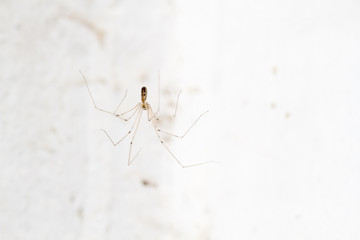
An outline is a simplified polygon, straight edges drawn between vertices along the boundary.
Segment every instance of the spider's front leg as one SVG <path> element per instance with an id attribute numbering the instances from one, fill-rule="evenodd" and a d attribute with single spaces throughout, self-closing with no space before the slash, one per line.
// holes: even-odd
<path id="1" fill-rule="evenodd" d="M 117 107 L 113 112 L 106 110 L 103 109 L 97 106 L 91 92 L 86 79 L 84 74 L 80 71 L 80 73 L 82 76 L 87 88 L 89 94 L 93 104 L 94 108 L 105 113 L 110 114 L 117 117 L 122 120 L 126 121 L 129 120 L 120 116 L 121 115 L 116 114 L 116 112 L 120 106 L 123 102 L 127 95 L 127 89 L 123 98 Z"/>

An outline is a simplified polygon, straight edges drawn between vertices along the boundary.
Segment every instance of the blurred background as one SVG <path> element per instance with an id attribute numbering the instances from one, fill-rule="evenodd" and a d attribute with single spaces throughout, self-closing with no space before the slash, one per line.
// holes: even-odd
<path id="1" fill-rule="evenodd" d="M 155 239 L 194 239 L 198 240 L 237 239 L 360 239 L 360 67 L 360 2 L 351 0 L 311 1 L 158 0 L 146 1 L 137 0 L 25 1 L 0 0 L 0 239 Z M 115 148 L 100 129 L 106 129 L 112 138 L 119 139 L 131 128 L 132 122 L 123 122 L 94 108 L 79 70 L 83 72 L 98 106 L 112 112 L 128 90 L 127 96 L 119 111 L 127 110 L 140 101 L 140 90 L 143 85 L 148 87 L 148 101 L 156 111 L 160 94 L 159 128 L 181 135 L 202 112 L 209 110 L 183 140 L 163 135 L 169 147 L 183 164 L 193 164 L 211 160 L 219 162 L 186 169 L 181 168 L 158 140 L 154 130 L 144 114 L 135 138 L 133 154 L 141 150 L 134 163 L 127 167 L 130 136 Z M 176 119 L 172 118 L 179 90 L 181 94 Z M 158 71 L 160 72 L 160 93 L 158 87 Z"/>

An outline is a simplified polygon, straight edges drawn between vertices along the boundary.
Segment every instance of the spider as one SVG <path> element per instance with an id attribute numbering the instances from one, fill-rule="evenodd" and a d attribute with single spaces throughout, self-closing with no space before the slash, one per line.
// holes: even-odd
<path id="1" fill-rule="evenodd" d="M 202 116 L 208 112 L 208 110 L 201 114 L 200 115 L 185 132 L 184 134 L 178 135 L 168 132 L 162 130 L 157 127 L 155 120 L 159 119 L 156 117 L 160 110 L 160 94 L 159 92 L 158 105 L 158 110 L 154 113 L 152 108 L 150 104 L 146 102 L 147 96 L 147 89 L 144 85 L 141 89 L 141 102 L 137 103 L 134 107 L 120 114 L 116 113 L 120 106 L 123 102 L 127 94 L 127 89 L 124 96 L 119 104 L 113 112 L 109 111 L 103 109 L 98 107 L 95 102 L 84 74 L 80 71 L 81 74 L 84 80 L 91 99 L 94 106 L 97 110 L 110 114 L 124 121 L 129 121 L 132 117 L 136 115 L 135 120 L 130 129 L 120 140 L 114 141 L 110 136 L 106 130 L 101 129 L 106 135 L 114 146 L 116 146 L 124 140 L 128 136 L 133 132 L 133 135 L 131 139 L 130 144 L 128 158 L 128 166 L 130 166 L 134 161 L 139 152 L 135 156 L 133 159 L 131 158 L 132 152 L 132 148 L 133 144 L 137 131 L 141 118 L 143 111 L 147 111 L 147 119 L 152 125 L 160 142 L 164 147 L 182 168 L 186 168 L 200 165 L 215 161 L 207 161 L 199 163 L 188 165 L 184 165 L 175 155 L 169 148 L 162 138 L 159 133 L 163 133 L 177 138 L 184 138 L 187 134 L 199 120 Z M 181 89 L 178 95 L 175 109 L 174 118 L 176 117 L 177 108 L 179 97 L 181 93 Z M 127 118 L 123 115 L 130 113 L 132 114 Z M 159 83 L 159 91 L 160 89 L 160 74 L 158 75 Z"/>

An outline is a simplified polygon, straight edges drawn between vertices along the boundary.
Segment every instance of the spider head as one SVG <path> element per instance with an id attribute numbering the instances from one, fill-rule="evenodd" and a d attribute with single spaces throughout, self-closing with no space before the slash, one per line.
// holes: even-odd
<path id="1" fill-rule="evenodd" d="M 145 103 L 147 96 L 147 89 L 145 86 L 141 88 L 141 100 L 144 104 Z"/>

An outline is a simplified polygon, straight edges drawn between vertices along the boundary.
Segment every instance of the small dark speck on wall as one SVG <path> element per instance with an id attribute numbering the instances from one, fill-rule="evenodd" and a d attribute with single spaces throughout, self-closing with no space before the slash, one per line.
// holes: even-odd
<path id="1" fill-rule="evenodd" d="M 156 187 L 158 186 L 154 183 L 148 180 L 144 179 L 141 181 L 143 186 L 146 187 Z"/>

